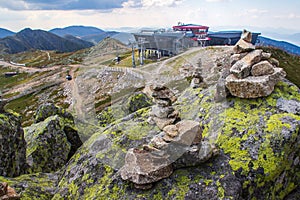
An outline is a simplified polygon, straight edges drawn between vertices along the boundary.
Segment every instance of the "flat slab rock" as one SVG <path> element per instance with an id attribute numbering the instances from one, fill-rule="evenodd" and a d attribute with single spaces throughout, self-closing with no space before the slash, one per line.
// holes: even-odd
<path id="1" fill-rule="evenodd" d="M 128 180 L 136 184 L 142 185 L 149 184 L 170 176 L 173 172 L 173 168 L 170 164 L 166 162 L 166 157 L 157 155 L 151 152 L 143 150 L 139 150 L 133 148 L 128 150 L 125 159 L 125 165 L 120 169 L 120 173 L 123 180 Z"/>
<path id="2" fill-rule="evenodd" d="M 123 180 L 128 180 L 138 185 L 144 185 L 153 183 L 170 176 L 173 172 L 172 164 L 186 152 L 188 147 L 195 143 L 200 143 L 201 139 L 201 129 L 198 122 L 189 120 L 183 120 L 174 125 L 166 129 L 172 128 L 178 131 L 178 135 L 174 136 L 168 144 L 162 140 L 160 141 L 156 138 L 154 148 L 149 150 L 132 148 L 128 150 L 125 159 L 125 164 L 120 170 L 120 174 Z M 156 149 L 156 147 L 162 147 L 162 149 Z"/>
<path id="3" fill-rule="evenodd" d="M 240 79 L 238 78 L 232 74 L 227 77 L 225 81 L 225 85 L 229 90 L 232 95 L 237 97 L 244 98 L 257 98 L 266 96 L 270 95 L 273 91 L 274 87 L 277 83 L 279 81 L 286 75 L 285 71 L 281 68 L 274 68 L 274 73 L 270 75 L 260 76 L 255 76 L 257 77 L 252 76 L 246 77 L 248 78 Z"/>

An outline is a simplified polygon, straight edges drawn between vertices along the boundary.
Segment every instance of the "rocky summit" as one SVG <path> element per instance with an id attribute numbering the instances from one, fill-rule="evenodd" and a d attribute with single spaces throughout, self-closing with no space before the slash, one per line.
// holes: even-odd
<path id="1" fill-rule="evenodd" d="M 45 200 L 54 199 L 125 199 L 208 199 L 212 200 L 223 199 L 280 199 L 291 200 L 300 198 L 300 91 L 297 86 L 285 78 L 285 72 L 280 68 L 281 63 L 270 54 L 250 44 L 251 33 L 246 31 L 236 46 L 193 48 L 177 56 L 131 70 L 107 72 L 112 68 L 96 66 L 103 71 L 95 70 L 87 76 L 82 78 L 77 90 L 81 89 L 85 82 L 89 83 L 88 96 L 79 98 L 83 91 L 78 92 L 76 105 L 68 110 L 49 103 L 42 103 L 33 116 L 33 123 L 21 128 L 20 118 L 5 106 L 5 101 L 0 101 L 0 199 L 8 194 L 9 187 L 14 189 L 16 198 Z M 95 115 L 94 121 L 77 123 L 78 113 L 73 113 L 71 109 L 79 109 L 87 98 L 93 95 L 92 87 L 102 92 L 92 80 L 99 76 L 104 81 L 106 77 L 111 77 L 107 83 L 113 85 L 118 92 L 112 103 Z M 134 89 L 125 88 L 130 85 L 130 80 L 141 83 Z M 73 80 L 67 83 L 73 84 L 79 76 L 73 76 Z M 93 133 L 88 138 L 86 132 Z M 146 76 L 137 76 L 139 72 Z M 87 140 L 81 140 L 83 134 Z M 123 105 L 116 105 L 118 100 Z M 81 110 L 85 115 L 90 113 Z M 112 77 L 119 77 L 115 81 Z"/>
<path id="2" fill-rule="evenodd" d="M 251 32 L 244 30 L 243 34 L 239 42 L 235 45 L 234 50 L 235 54 L 231 56 L 231 62 L 230 75 L 226 79 L 226 86 L 229 90 L 232 95 L 242 98 L 255 98 L 262 97 L 270 95 L 273 91 L 275 86 L 282 78 L 286 76 L 286 72 L 281 68 L 278 67 L 278 61 L 271 58 L 271 54 L 263 52 L 262 50 L 256 50 L 252 43 L 248 38 L 252 38 Z"/>

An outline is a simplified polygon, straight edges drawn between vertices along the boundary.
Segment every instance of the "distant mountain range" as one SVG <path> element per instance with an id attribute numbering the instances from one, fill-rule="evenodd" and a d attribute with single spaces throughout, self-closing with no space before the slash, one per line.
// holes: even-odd
<path id="1" fill-rule="evenodd" d="M 106 31 L 104 31 L 100 29 L 95 27 L 85 26 L 67 26 L 69 27 L 61 28 L 55 28 L 48 31 L 62 37 L 66 35 L 72 35 L 76 37 L 81 37 L 91 35 L 96 35 L 101 34 Z"/>
<path id="2" fill-rule="evenodd" d="M 27 28 L 11 36 L 0 39 L 0 53 L 17 53 L 34 49 L 45 50 L 55 50 L 63 52 L 70 52 L 75 51 L 93 46 L 92 42 L 85 41 L 69 35 L 64 38 L 49 32 L 41 30 L 34 30 Z"/>
<path id="3" fill-rule="evenodd" d="M 285 51 L 292 54 L 299 55 L 300 55 L 300 47 L 290 43 L 283 41 L 279 41 L 268 38 L 266 37 L 260 36 L 258 37 L 259 43 L 256 45 L 264 46 L 268 46 L 273 47 L 284 50 Z"/>
<path id="4" fill-rule="evenodd" d="M 60 28 L 56 28 L 49 31 L 50 32 L 62 37 L 63 37 L 66 35 L 72 35 L 81 39 L 87 41 L 91 42 L 96 45 L 99 42 L 108 37 L 110 37 L 118 33 L 119 32 L 113 31 L 104 31 L 101 29 L 95 27 L 85 26 L 68 26 L 70 27 Z"/>
<path id="5" fill-rule="evenodd" d="M 0 38 L 4 38 L 5 37 L 14 35 L 15 33 L 9 30 L 2 28 L 0 28 Z"/>
<path id="6" fill-rule="evenodd" d="M 49 31 L 37 30 L 32 30 L 28 28 L 16 33 L 6 29 L 0 28 L 0 53 L 16 53 L 33 49 L 48 50 L 55 50 L 63 52 L 69 52 L 78 50 L 90 47 L 95 45 L 104 39 L 110 37 L 116 39 L 120 41 L 124 44 L 128 44 L 130 40 L 134 40 L 133 35 L 129 33 L 113 31 L 105 31 L 101 29 L 95 27 L 87 26 L 71 26 L 63 28 L 56 28 Z M 270 46 L 282 49 L 288 52 L 296 55 L 300 55 L 300 47 L 284 41 L 278 41 L 267 37 L 259 36 L 260 43 L 257 45 L 266 46 Z M 293 38 L 294 39 L 300 38 L 300 33 L 292 35 L 289 39 Z"/>

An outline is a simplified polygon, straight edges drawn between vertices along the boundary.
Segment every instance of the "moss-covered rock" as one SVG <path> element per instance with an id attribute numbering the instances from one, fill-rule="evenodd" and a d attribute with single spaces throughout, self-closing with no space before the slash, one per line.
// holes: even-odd
<path id="1" fill-rule="evenodd" d="M 32 174 L 10 179 L 0 177 L 0 181 L 5 181 L 17 189 L 17 192 L 33 199 L 188 199 L 298 199 L 299 195 L 300 169 L 300 118 L 299 114 L 300 92 L 296 86 L 286 81 L 278 83 L 270 96 L 254 99 L 242 99 L 234 97 L 225 98 L 224 96 L 215 101 L 216 86 L 211 82 L 206 89 L 202 88 L 187 88 L 173 105 L 179 111 L 181 120 L 194 120 L 199 122 L 203 130 L 203 143 L 215 145 L 219 150 L 219 155 L 201 164 L 187 168 L 174 167 L 174 171 L 172 175 L 155 183 L 150 190 L 137 190 L 132 183 L 122 180 L 118 171 L 123 164 L 126 153 L 130 148 L 138 148 L 150 141 L 154 135 L 160 134 L 160 130 L 155 126 L 147 123 L 150 108 L 143 108 L 127 116 L 121 106 L 112 111 L 113 120 L 109 122 L 110 126 L 106 126 L 103 131 L 97 132 L 79 148 L 66 165 L 61 168 L 59 176 L 47 174 Z M 51 120 L 53 124 L 49 127 L 56 126 L 59 134 L 65 126 L 60 119 L 60 114 L 46 119 L 35 130 L 44 125 L 45 129 Z"/>
<path id="2" fill-rule="evenodd" d="M 54 196 L 57 183 L 58 179 L 58 174 L 51 174 L 40 173 L 36 174 L 22 175 L 21 176 L 14 178 L 8 178 L 0 176 L 0 182 L 6 182 L 12 187 L 16 190 L 17 193 L 21 195 L 21 199 L 24 200 L 47 200 L 52 199 L 53 195 Z"/>
<path id="3" fill-rule="evenodd" d="M 34 117 L 35 119 L 35 123 L 37 123 L 43 121 L 49 117 L 51 116 L 58 115 L 63 118 L 67 119 L 71 121 L 73 121 L 73 116 L 68 112 L 64 109 L 56 106 L 53 104 L 49 103 L 45 103 L 45 104 L 40 105 L 37 110 Z"/>
<path id="4" fill-rule="evenodd" d="M 142 108 L 148 107 L 152 105 L 153 105 L 153 103 L 151 99 L 145 94 L 141 92 L 137 92 L 132 95 L 131 95 L 127 101 L 124 105 L 123 109 L 126 114 L 130 114 L 137 111 L 138 110 Z"/>
<path id="5" fill-rule="evenodd" d="M 67 198 L 74 199 L 107 199 L 111 198 L 110 195 L 115 195 L 116 199 L 119 195 L 117 189 L 109 188 L 109 185 L 113 183 L 116 175 L 117 170 L 123 166 L 126 153 L 128 148 L 138 147 L 150 141 L 151 137 L 160 132 L 156 126 L 148 124 L 147 120 L 149 112 L 149 108 L 144 108 L 126 117 L 115 122 L 103 132 L 96 133 L 87 141 L 84 144 L 71 159 L 65 169 L 56 194 L 53 199 Z M 127 184 L 120 179 L 117 179 L 122 182 L 125 186 Z M 116 194 L 112 194 L 114 190 Z"/>
<path id="6" fill-rule="evenodd" d="M 1 112 L 0 115 L 0 175 L 9 177 L 13 177 L 18 176 L 25 173 L 27 168 L 26 161 L 26 143 L 24 138 L 24 134 L 19 117 L 11 113 Z"/>
<path id="7" fill-rule="evenodd" d="M 101 112 L 97 115 L 98 125 L 102 127 L 105 127 L 119 119 L 120 119 L 137 111 L 140 109 L 149 107 L 149 106 L 153 105 L 153 103 L 151 99 L 145 94 L 141 92 L 136 92 L 132 94 L 132 95 L 124 97 L 120 102 L 116 102 L 111 106 L 106 108 Z"/>
<path id="8" fill-rule="evenodd" d="M 294 113 L 288 113 L 287 110 L 282 108 L 282 102 L 292 102 L 295 106 L 300 100 L 300 96 L 299 89 L 294 85 L 288 82 L 280 82 L 275 88 L 274 92 L 268 97 L 248 100 L 231 97 L 219 103 L 214 103 L 212 100 L 213 88 L 210 92 L 206 91 L 202 91 L 196 95 L 192 95 L 190 90 L 189 96 L 199 96 L 198 105 L 192 104 L 195 100 L 190 101 L 185 97 L 178 100 L 190 105 L 181 107 L 181 110 L 190 111 L 190 106 L 197 110 L 192 117 L 198 112 L 198 119 L 202 122 L 204 139 L 216 144 L 221 150 L 221 155 L 229 156 L 228 163 L 233 171 L 235 176 L 243 187 L 242 194 L 242 198 L 273 199 L 282 199 L 293 190 L 296 188 L 300 180 L 298 163 L 300 154 L 299 149 L 300 133 L 299 135 L 300 121 L 300 117 L 296 109 L 293 109 Z M 191 112 L 183 113 L 183 116 L 191 116 Z"/>
<path id="9" fill-rule="evenodd" d="M 57 115 L 49 117 L 44 121 L 40 122 L 24 129 L 25 131 L 25 139 L 27 142 L 27 147 L 26 151 L 27 161 L 30 166 L 30 172 L 52 172 L 57 170 L 64 166 L 70 158 L 81 145 L 82 143 L 79 137 L 77 131 L 73 127 L 74 124 L 70 123 L 64 118 L 62 118 Z"/>
<path id="10" fill-rule="evenodd" d="M 129 148 L 137 146 L 151 136 L 150 132 L 151 128 L 141 117 L 117 121 L 112 126 L 102 133 L 98 133 L 89 139 L 77 154 L 73 156 L 65 170 L 54 199 L 64 198 L 101 199 L 283 199 L 297 187 L 300 179 L 299 158 L 300 154 L 299 149 L 300 134 L 299 136 L 300 119 L 299 115 L 285 112 L 277 105 L 277 101 L 290 100 L 300 102 L 299 88 L 288 82 L 280 82 L 275 88 L 274 92 L 269 97 L 256 99 L 241 99 L 232 97 L 218 103 L 214 103 L 215 88 L 201 89 L 188 88 L 177 100 L 176 109 L 180 110 L 182 119 L 197 119 L 203 128 L 204 140 L 214 144 L 220 149 L 219 155 L 208 161 L 195 167 L 176 169 L 171 176 L 160 181 L 154 185 L 152 189 L 146 191 L 135 189 L 133 184 L 122 180 L 117 172 L 116 162 L 121 160 Z M 135 132 L 132 128 L 139 131 Z"/>

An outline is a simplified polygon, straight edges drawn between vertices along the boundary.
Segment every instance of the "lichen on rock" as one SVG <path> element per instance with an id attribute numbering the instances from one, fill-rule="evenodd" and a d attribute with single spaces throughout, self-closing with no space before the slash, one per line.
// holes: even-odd
<path id="1" fill-rule="evenodd" d="M 0 112 L 0 170 L 0 176 L 14 177 L 23 174 L 27 171 L 26 156 L 26 142 L 24 138 L 24 134 L 23 129 L 21 126 L 21 121 L 19 117 L 14 115 L 14 114 L 3 111 L 4 112 Z"/>
<path id="2" fill-rule="evenodd" d="M 299 193 L 300 171 L 299 165 L 300 161 L 299 141 L 300 119 L 299 115 L 300 91 L 295 85 L 284 79 L 273 86 L 272 92 L 267 96 L 249 99 L 226 95 L 226 91 L 222 93 L 221 98 L 214 98 L 218 88 L 223 89 L 224 84 L 214 85 L 214 80 L 204 88 L 188 87 L 176 96 L 177 101 L 171 100 L 167 94 L 163 93 L 156 96 L 155 103 L 164 107 L 172 106 L 172 111 L 177 110 L 176 116 L 179 120 L 161 128 L 148 120 L 152 112 L 151 108 L 147 107 L 120 118 L 116 118 L 101 130 L 94 133 L 56 173 L 43 173 L 24 175 L 14 178 L 0 177 L 0 182 L 6 182 L 13 187 L 26 199 L 199 199 L 297 199 Z M 63 121 L 63 117 L 58 114 L 51 116 L 40 122 L 40 128 L 45 127 L 52 122 L 59 134 L 68 129 L 63 127 L 73 127 L 69 120 Z M 220 83 L 228 76 L 227 71 L 207 70 L 207 73 L 217 73 Z M 276 67 L 269 54 L 261 53 L 261 61 L 267 61 Z M 241 60 L 251 50 L 251 46 L 237 56 Z M 238 60 L 227 58 L 223 66 L 236 63 Z M 260 75 L 261 71 L 256 69 L 250 71 L 250 75 Z M 164 113 L 157 109 L 154 114 L 166 117 Z M 147 158 L 159 161 L 158 165 L 154 162 L 149 162 Z M 127 173 L 121 172 L 124 166 L 128 167 Z M 244 35 L 245 40 L 249 40 L 250 36 Z M 176 159 L 170 159 L 169 155 L 176 156 Z M 173 161 L 165 163 L 166 158 Z"/>
<path id="3" fill-rule="evenodd" d="M 37 123 L 25 128 L 25 139 L 27 142 L 26 156 L 29 167 L 30 172 L 53 172 L 59 169 L 66 164 L 69 159 L 71 158 L 78 148 L 82 145 L 82 141 L 81 141 L 77 131 L 74 127 L 74 123 L 72 115 L 60 109 L 53 106 L 47 106 L 39 109 L 37 113 L 44 113 L 41 117 L 37 118 L 40 120 L 43 119 L 45 120 Z M 44 119 L 44 117 L 58 112 L 45 113 L 49 109 L 59 111 L 58 114 L 48 117 Z M 46 111 L 42 109 L 46 107 Z"/>

